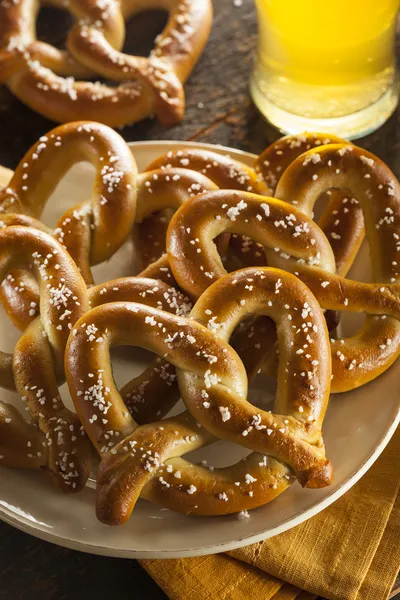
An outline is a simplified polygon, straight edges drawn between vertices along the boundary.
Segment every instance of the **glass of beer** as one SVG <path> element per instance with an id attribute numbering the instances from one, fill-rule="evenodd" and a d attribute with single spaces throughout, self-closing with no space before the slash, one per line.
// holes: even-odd
<path id="1" fill-rule="evenodd" d="M 384 123 L 396 108 L 399 94 L 399 82 L 396 70 L 395 47 L 396 23 L 400 0 L 255 0 L 259 19 L 259 37 L 257 57 L 251 79 L 251 93 L 256 105 L 267 120 L 284 133 L 298 133 L 306 130 L 321 131 L 352 139 L 368 134 Z"/>

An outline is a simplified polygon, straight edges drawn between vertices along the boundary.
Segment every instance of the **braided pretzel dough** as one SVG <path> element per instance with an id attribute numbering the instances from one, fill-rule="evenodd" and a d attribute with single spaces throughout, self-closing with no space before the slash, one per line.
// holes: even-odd
<path id="1" fill-rule="evenodd" d="M 128 0 L 99 2 L 95 0 L 69 0 L 67 5 L 60 0 L 52 0 L 51 4 L 69 10 L 77 20 L 67 37 L 68 54 L 34 39 L 35 21 L 41 3 L 37 0 L 20 0 L 16 2 L 0 0 L 0 82 L 5 83 L 18 98 L 34 110 L 55 121 L 66 122 L 76 119 L 93 119 L 114 127 L 123 126 L 155 114 L 162 123 L 169 125 L 178 123 L 184 115 L 184 93 L 182 84 L 189 75 L 202 52 L 209 35 L 212 16 L 211 0 Z M 167 26 L 157 40 L 149 58 L 133 56 L 121 52 L 125 34 L 124 22 L 135 13 L 152 8 L 166 8 L 170 15 Z M 118 87 L 84 81 L 75 81 L 73 76 L 88 77 L 93 71 L 104 78 L 122 82 Z"/>
<path id="2" fill-rule="evenodd" d="M 35 443 L 32 448 L 32 441 L 28 444 L 30 451 L 26 457 L 47 470 L 58 487 L 64 491 L 77 491 L 84 486 L 91 469 L 91 446 L 76 415 L 65 408 L 59 395 L 57 381 L 63 378 L 63 367 L 64 351 L 70 331 L 74 323 L 87 309 L 87 294 L 84 282 L 72 259 L 59 243 L 46 233 L 28 227 L 12 226 L 0 231 L 0 282 L 14 268 L 24 268 L 31 267 L 40 289 L 40 316 L 32 322 L 16 344 L 13 355 L 0 352 L 0 385 L 9 387 L 14 377 L 16 388 L 28 407 L 33 423 L 38 424 L 46 442 L 44 451 L 38 434 L 33 434 L 33 427 L 23 423 L 22 418 L 16 416 L 14 409 L 3 404 L 0 417 L 3 441 L 7 434 L 11 439 L 11 460 L 19 449 L 20 441 L 29 430 Z M 4 424 L 9 424 L 8 432 Z"/>
<path id="3" fill-rule="evenodd" d="M 140 304 L 117 302 L 93 309 L 78 322 L 70 338 L 66 355 L 68 382 L 77 411 L 90 437 L 102 456 L 98 477 L 97 506 L 99 519 L 112 525 L 127 521 L 139 495 L 179 511 L 195 514 L 224 514 L 264 504 L 283 491 L 291 482 L 290 471 L 277 461 L 253 454 L 234 466 L 209 472 L 177 457 L 214 440 L 211 435 L 198 426 L 188 413 L 139 428 L 127 411 L 113 381 L 109 358 L 109 347 L 118 344 L 140 345 L 168 358 L 176 366 L 183 399 L 202 416 L 210 429 L 245 446 L 281 459 L 292 467 L 303 485 L 316 488 L 330 483 L 333 472 L 325 457 L 320 430 L 329 394 L 330 366 L 327 330 L 318 304 L 304 285 L 290 274 L 271 269 L 247 269 L 224 278 L 209 288 L 192 311 L 190 320 L 175 317 Z M 258 410 L 246 401 L 247 382 L 242 363 L 226 341 L 235 327 L 249 310 L 268 314 L 280 324 L 282 351 L 287 352 L 288 368 L 282 363 L 282 385 L 278 391 L 276 406 L 281 415 Z M 302 320 L 301 311 L 305 302 L 309 303 L 313 346 L 311 351 L 325 360 L 313 360 L 311 377 L 307 382 L 299 375 L 308 359 L 293 351 L 289 340 L 296 338 L 296 345 L 306 343 L 307 332 L 293 333 L 284 325 L 288 313 L 282 305 L 290 300 L 297 320 Z M 88 325 L 94 325 L 102 334 L 102 343 L 96 344 L 89 340 L 85 332 Z M 245 308 L 237 301 L 238 295 L 251 305 Z M 266 296 L 274 299 L 274 309 L 265 303 Z M 277 297 L 275 290 L 279 281 L 283 294 Z M 208 323 L 214 333 L 197 322 Z"/>
<path id="4" fill-rule="evenodd" d="M 348 171 L 363 164 L 368 178 L 358 171 L 351 183 L 364 211 L 369 240 L 373 250 L 373 277 L 382 283 L 368 284 L 351 281 L 335 274 L 335 265 L 331 248 L 321 229 L 296 207 L 276 199 L 259 197 L 252 194 L 222 191 L 205 194 L 191 200 L 175 214 L 169 226 L 167 244 L 170 266 L 179 285 L 190 295 L 195 297 L 226 272 L 211 242 L 214 237 L 226 231 L 248 235 L 265 246 L 269 263 L 294 272 L 309 286 L 324 309 L 366 312 L 371 316 L 360 333 L 350 338 L 332 343 L 333 390 L 338 392 L 352 389 L 374 379 L 391 365 L 398 355 L 398 322 L 400 310 L 396 254 L 397 243 L 398 183 L 388 169 L 377 159 L 357 148 L 338 146 L 331 145 L 311 152 L 320 153 L 322 164 L 304 164 L 302 156 L 288 168 L 276 192 L 288 200 L 296 193 L 311 214 L 313 203 L 320 193 L 336 184 L 340 186 L 349 186 Z M 328 181 L 310 176 L 310 171 L 317 168 L 320 173 L 324 170 Z M 378 179 L 372 180 L 373 188 L 370 181 L 374 174 Z"/>

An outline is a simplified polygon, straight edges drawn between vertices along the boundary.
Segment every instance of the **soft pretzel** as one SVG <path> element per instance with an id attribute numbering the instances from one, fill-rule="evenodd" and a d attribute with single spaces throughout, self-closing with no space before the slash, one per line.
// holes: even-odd
<path id="1" fill-rule="evenodd" d="M 110 524 L 122 523 L 128 519 L 139 495 L 179 511 L 194 514 L 225 514 L 264 504 L 283 491 L 292 480 L 289 469 L 282 464 L 281 459 L 293 468 L 301 483 L 308 487 L 319 487 L 331 483 L 332 467 L 325 457 L 321 434 L 321 425 L 329 395 L 330 379 L 329 343 L 324 319 L 316 301 L 304 285 L 290 274 L 276 270 L 250 268 L 225 277 L 209 288 L 195 306 L 189 319 L 179 318 L 141 304 L 117 302 L 93 309 L 78 322 L 71 335 L 66 354 L 66 367 L 70 391 L 80 418 L 92 441 L 102 455 L 97 484 L 97 511 L 100 519 Z M 185 453 L 214 440 L 207 431 L 198 426 L 189 412 L 139 428 L 128 412 L 114 384 L 109 362 L 109 347 L 120 343 L 142 346 L 168 358 L 176 367 L 182 395 L 187 405 L 218 435 L 278 459 L 254 454 L 234 466 L 210 472 L 178 458 Z M 281 386 L 278 391 L 275 414 L 257 409 L 247 402 L 247 379 L 240 359 L 227 343 L 232 331 L 248 312 L 268 314 L 278 322 L 282 351 L 288 360 L 281 363 Z M 295 323 L 304 321 L 302 313 L 305 302 L 309 307 L 310 331 L 294 332 L 286 326 L 288 312 L 283 305 L 291 301 Z M 99 345 L 87 339 L 86 328 L 93 325 L 101 332 L 102 341 Z M 292 343 L 301 348 L 308 343 L 311 359 L 294 351 Z M 306 364 L 311 374 L 307 380 L 300 376 Z M 313 342 L 306 341 L 312 332 Z M 266 297 L 274 299 L 268 305 Z M 277 284 L 281 295 L 276 294 Z"/>
<path id="2" fill-rule="evenodd" d="M 269 190 L 264 183 L 250 167 L 230 157 L 213 151 L 187 148 L 183 148 L 176 151 L 170 151 L 152 162 L 144 171 L 160 173 L 160 169 L 167 177 L 171 170 L 184 168 L 199 174 L 215 184 L 215 188 L 246 190 L 267 195 Z M 136 252 L 141 259 L 142 268 L 145 268 L 160 257 L 165 251 L 165 236 L 171 215 L 163 211 L 148 216 L 140 221 L 140 225 L 135 232 Z M 219 239 L 218 242 L 220 251 L 225 255 L 228 241 Z M 202 191 L 200 186 L 193 184 L 190 196 L 198 195 Z"/>
<path id="3" fill-rule="evenodd" d="M 211 180 L 200 174 L 184 169 L 170 169 L 163 171 L 150 171 L 137 176 L 137 203 L 136 220 L 139 224 L 146 216 L 164 207 L 177 208 L 189 198 L 202 191 L 217 189 Z M 31 306 L 34 302 L 37 306 L 38 293 L 37 285 L 26 273 L 19 271 L 8 276 L 2 287 L 3 304 L 13 321 L 23 331 L 33 318 Z M 63 217 L 60 222 L 64 224 L 63 234 L 57 236 L 69 247 L 76 248 L 81 243 L 79 235 L 81 230 L 75 228 L 75 218 Z M 4 214 L 0 223 L 2 227 L 17 224 L 37 227 L 51 234 L 49 229 L 34 219 L 20 214 Z M 81 253 L 82 259 L 74 257 L 82 267 L 81 271 L 87 274 L 86 280 L 90 284 L 92 278 L 86 256 Z M 163 241 L 151 240 L 154 245 L 160 244 L 160 250 L 165 252 L 165 235 Z M 77 213 L 72 208 L 72 215 Z M 152 245 L 148 243 L 148 248 Z"/>
<path id="4" fill-rule="evenodd" d="M 92 0 L 70 0 L 67 5 L 60 0 L 52 0 L 51 4 L 67 10 L 77 19 L 67 38 L 67 52 L 63 52 L 36 40 L 35 31 L 36 18 L 41 2 L 37 0 L 20 0 L 16 2 L 0 0 L 0 82 L 5 83 L 18 98 L 34 110 L 55 121 L 65 122 L 77 119 L 93 119 L 114 127 L 123 126 L 155 114 L 163 124 L 174 125 L 184 117 L 184 93 L 182 84 L 188 77 L 199 57 L 209 36 L 212 16 L 211 0 L 135 0 L 109 0 L 105 3 Z M 121 51 L 125 34 L 124 22 L 137 12 L 153 8 L 164 8 L 170 13 L 167 25 L 157 40 L 149 58 L 128 55 Z M 121 82 L 117 87 L 89 81 L 75 81 L 74 77 L 90 77 L 93 72 L 98 76 Z"/>
<path id="5" fill-rule="evenodd" d="M 121 394 L 129 410 L 139 424 L 143 424 L 163 417 L 179 399 L 179 392 L 177 388 L 175 369 L 163 359 L 157 358 L 141 375 L 133 379 L 122 388 Z M 110 281 L 88 289 L 89 307 L 94 307 L 114 301 L 135 301 L 144 303 L 182 317 L 189 313 L 192 307 L 189 301 L 175 289 L 158 281 L 134 277 L 127 277 Z M 10 467 L 20 467 L 34 469 L 45 468 L 48 456 L 46 440 L 42 432 L 33 424 L 28 424 L 13 406 L 0 402 L 0 454 L 2 458 L 0 464 Z M 87 329 L 87 335 L 94 341 L 99 338 L 94 327 Z"/>
<path id="6" fill-rule="evenodd" d="M 84 486 L 91 470 L 91 446 L 76 415 L 64 406 L 59 393 L 57 381 L 62 379 L 64 351 L 70 331 L 75 322 L 87 309 L 87 293 L 85 284 L 73 260 L 58 242 L 50 235 L 29 227 L 12 226 L 0 231 L 0 282 L 15 268 L 31 268 L 40 288 L 40 315 L 28 327 L 16 344 L 13 355 L 0 352 L 0 386 L 11 387 L 15 380 L 15 386 L 28 408 L 33 423 L 38 425 L 42 436 L 35 432 L 32 425 L 25 425 L 14 409 L 3 404 L 0 413 L 2 445 L 12 446 L 6 457 L 11 463 L 25 434 L 33 437 L 27 441 L 27 462 L 38 463 L 49 472 L 57 486 L 64 491 L 77 491 Z"/>
<path id="7" fill-rule="evenodd" d="M 333 370 L 335 377 L 332 383 L 334 391 L 344 391 L 368 382 L 387 369 L 400 354 L 400 324 L 398 318 L 400 282 L 398 253 L 400 249 L 400 186 L 398 180 L 390 170 L 379 158 L 360 148 L 342 144 L 332 145 L 308 152 L 315 156 L 314 161 L 305 165 L 301 157 L 290 165 L 278 185 L 277 196 L 289 202 L 295 190 L 298 201 L 296 207 L 310 215 L 316 200 L 328 188 L 344 189 L 358 199 L 363 212 L 370 254 L 373 284 L 363 284 L 340 277 L 334 277 L 315 270 L 311 279 L 300 264 L 298 270 L 300 276 L 314 292 L 323 308 L 367 313 L 366 322 L 359 332 L 351 338 L 335 340 L 332 344 Z M 347 225 L 340 223 L 336 229 L 338 237 L 343 235 Z"/>
<path id="8" fill-rule="evenodd" d="M 48 199 L 63 176 L 74 164 L 84 160 L 92 163 L 96 169 L 92 198 L 68 210 L 61 218 L 54 232 L 56 237 L 68 250 L 88 284 L 93 282 L 90 266 L 108 260 L 124 242 L 131 230 L 135 218 L 136 204 L 137 170 L 135 161 L 128 146 L 118 134 L 106 126 L 92 122 L 75 122 L 55 128 L 33 145 L 18 165 L 9 183 L 0 192 L 0 211 L 4 213 L 23 213 L 40 218 Z M 25 276 L 12 274 L 15 281 L 8 279 L 2 287 L 3 300 L 16 323 L 23 328 L 27 324 L 31 303 L 37 303 L 37 289 L 34 283 Z M 16 303 L 15 280 L 23 297 Z"/>
<path id="9" fill-rule="evenodd" d="M 335 256 L 337 272 L 342 275 L 346 275 L 354 260 L 364 237 L 364 221 L 362 211 L 357 199 L 351 196 L 348 189 L 327 188 L 321 199 L 327 204 L 317 222 L 329 240 Z M 255 165 L 255 170 L 266 183 L 277 198 L 276 190 L 279 180 L 289 165 L 302 154 L 311 149 L 334 143 L 349 145 L 349 143 L 339 137 L 322 133 L 305 133 L 298 135 L 292 135 L 281 138 L 268 147 L 258 158 Z M 255 249 L 248 242 L 242 251 L 242 259 L 247 260 L 248 264 L 255 258 L 260 261 L 260 252 L 258 247 L 258 256 L 254 256 Z M 315 154 L 304 155 L 304 162 L 315 160 Z M 291 203 L 297 207 L 298 202 L 296 194 Z M 340 222 L 340 237 L 337 230 Z"/>
<path id="10" fill-rule="evenodd" d="M 333 188 L 325 191 L 319 198 L 324 207 L 319 217 L 315 219 L 329 240 L 335 257 L 337 274 L 345 276 L 353 263 L 364 238 L 364 220 L 362 210 L 357 199 L 351 195 L 348 189 L 339 189 Z M 305 133 L 297 135 L 290 135 L 279 139 L 268 147 L 258 158 L 255 164 L 255 170 L 269 186 L 275 197 L 277 184 L 288 166 L 297 158 L 308 150 L 332 143 L 350 144 L 338 137 L 322 133 Z M 272 324 L 264 317 L 260 317 L 247 323 L 243 323 L 241 328 L 235 335 L 232 342 L 244 359 L 247 370 L 258 370 L 261 365 L 266 372 L 272 372 L 276 367 L 276 359 L 271 353 L 272 341 L 276 336 L 273 332 Z M 223 263 L 228 271 L 247 265 L 266 265 L 266 258 L 262 246 L 250 238 L 233 234 L 231 237 L 229 259 Z M 325 311 L 329 331 L 336 331 L 340 318 L 340 311 Z M 304 162 L 316 160 L 316 156 L 304 154 Z M 256 355 L 251 350 L 255 344 L 261 349 Z M 297 206 L 296 195 L 291 202 Z M 261 358 L 266 353 L 267 359 Z"/>
<path id="11" fill-rule="evenodd" d="M 137 168 L 129 148 L 122 138 L 111 129 L 98 123 L 88 121 L 70 123 L 55 128 L 33 145 L 18 165 L 10 182 L 0 193 L 0 199 L 2 212 L 24 213 L 39 218 L 42 213 L 48 199 L 63 176 L 74 164 L 83 161 L 91 162 L 96 169 L 96 176 L 93 188 L 93 198 L 73 208 L 61 218 L 56 231 L 56 236 L 67 248 L 88 280 L 88 265 L 100 263 L 110 258 L 122 244 L 128 235 L 134 222 L 136 205 L 136 184 Z M 74 220 L 74 232 L 70 233 L 67 219 Z"/>
<path id="12" fill-rule="evenodd" d="M 280 200 L 231 191 L 210 192 L 194 198 L 179 209 L 172 219 L 168 231 L 167 244 L 170 267 L 179 285 L 192 297 L 197 297 L 213 282 L 226 272 L 212 242 L 213 237 L 224 232 L 234 232 L 250 236 L 265 246 L 269 264 L 292 271 L 307 283 L 324 309 L 364 312 L 371 315 L 360 333 L 352 337 L 332 343 L 333 391 L 345 391 L 364 384 L 373 379 L 389 367 L 399 354 L 399 331 L 400 301 L 396 259 L 397 241 L 398 183 L 388 169 L 377 159 L 357 148 L 331 145 L 320 149 L 322 165 L 304 166 L 302 156 L 289 167 L 277 191 L 281 197 L 293 198 L 294 192 L 304 200 L 302 206 L 311 213 L 313 203 L 322 191 L 335 185 L 351 185 L 361 204 L 365 216 L 368 235 L 373 251 L 373 277 L 380 283 L 366 284 L 352 281 L 335 274 L 335 263 L 331 247 L 321 229 L 298 208 Z M 310 169 L 325 170 L 326 180 L 310 177 Z M 365 170 L 359 170 L 350 184 L 348 176 L 350 166 L 360 168 L 360 162 Z M 373 171 L 380 182 L 371 180 Z"/>

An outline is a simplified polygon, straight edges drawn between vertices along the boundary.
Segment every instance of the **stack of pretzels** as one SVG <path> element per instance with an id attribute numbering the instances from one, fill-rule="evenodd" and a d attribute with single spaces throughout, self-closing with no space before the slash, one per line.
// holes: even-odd
<path id="1" fill-rule="evenodd" d="M 64 493 L 80 492 L 95 469 L 97 517 L 109 525 L 126 523 L 139 497 L 167 508 L 190 515 L 220 515 L 244 512 L 272 501 L 296 480 L 305 488 L 321 488 L 333 482 L 333 468 L 325 453 L 322 426 L 330 394 L 351 390 L 369 382 L 388 369 L 400 354 L 400 184 L 390 170 L 375 156 L 334 136 L 311 134 L 282 138 L 258 157 L 254 169 L 217 152 L 189 149 L 168 152 L 138 174 L 134 157 L 120 135 L 103 124 L 85 121 L 62 125 L 41 138 L 22 159 L 14 174 L 4 172 L 4 186 L 0 192 L 0 298 L 9 317 L 22 333 L 12 354 L 0 353 L 0 386 L 16 391 L 27 406 L 29 421 L 13 406 L 0 401 L 0 463 L 7 467 L 44 470 Z M 74 162 L 91 161 L 96 171 L 91 198 L 62 214 L 54 231 L 39 221 L 52 191 Z M 121 345 L 140 346 L 156 355 L 142 374 L 118 389 L 113 377 L 110 348 Z M 96 285 L 90 267 L 110 259 L 128 238 L 132 240 L 143 271 Z M 236 464 L 214 469 L 188 461 L 183 455 L 223 438 L 248 449 L 249 454 Z M 248 401 L 248 385 L 260 370 L 277 378 L 277 392 L 272 412 L 258 408 Z M 361 283 L 346 278 L 366 233 L 371 249 L 372 283 Z M 364 326 L 355 336 L 341 339 L 336 330 L 342 310 L 367 314 Z M 60 398 L 59 387 L 66 380 L 76 411 L 70 411 Z M 321 196 L 326 201 L 318 224 L 313 217 L 314 205 Z M 166 416 L 181 397 L 187 410 L 175 417 Z"/>
<path id="2" fill-rule="evenodd" d="M 77 118 L 84 119 L 91 118 L 114 127 L 121 127 L 154 115 L 165 125 L 174 125 L 183 118 L 185 106 L 183 84 L 190 74 L 201 54 L 209 36 L 212 19 L 212 0 L 53 0 L 45 2 L 41 0 L 0 0 L 0 83 L 5 84 L 24 104 L 52 120 L 63 123 Z M 148 58 L 126 54 L 123 50 L 125 35 L 125 21 L 145 9 L 166 9 L 169 15 L 168 24 L 156 40 L 154 48 Z M 66 50 L 60 50 L 36 38 L 36 21 L 41 5 L 50 4 L 71 13 L 75 23 L 67 35 Z M 108 84 L 107 79 L 119 85 Z"/>

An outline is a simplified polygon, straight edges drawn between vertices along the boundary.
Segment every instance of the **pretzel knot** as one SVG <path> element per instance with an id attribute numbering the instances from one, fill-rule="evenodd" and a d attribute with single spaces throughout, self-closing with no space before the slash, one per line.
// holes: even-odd
<path id="1" fill-rule="evenodd" d="M 370 381 L 388 368 L 400 354 L 400 292 L 397 256 L 399 246 L 400 190 L 398 182 L 390 171 L 379 159 L 360 149 L 349 145 L 328 145 L 308 152 L 297 159 L 289 166 L 280 180 L 276 193 L 287 202 L 244 193 L 218 191 L 202 195 L 190 201 L 175 214 L 169 226 L 167 243 L 169 260 L 174 276 L 183 289 L 193 297 L 198 296 L 210 283 L 226 273 L 219 257 L 211 243 L 214 237 L 226 231 L 248 235 L 264 246 L 269 264 L 294 272 L 311 288 L 323 309 L 365 312 L 369 317 L 359 334 L 332 342 L 333 391 L 347 391 Z M 380 283 L 368 284 L 352 281 L 335 274 L 334 258 L 328 241 L 321 230 L 310 218 L 315 201 L 325 190 L 336 187 L 349 190 L 359 201 L 364 214 L 368 238 L 371 248 L 373 279 Z"/>
<path id="2" fill-rule="evenodd" d="M 165 8 L 169 13 L 169 20 L 163 32 L 157 39 L 149 58 L 132 56 L 121 51 L 125 35 L 124 21 L 143 8 L 143 3 L 111 0 L 99 3 L 88 0 L 70 0 L 67 5 L 60 0 L 52 3 L 69 11 L 76 20 L 67 37 L 67 52 L 60 51 L 47 44 L 37 41 L 34 34 L 36 17 L 41 1 L 21 0 L 17 3 L 0 0 L 0 81 L 4 82 L 21 101 L 50 119 L 60 122 L 91 118 L 115 127 L 125 125 L 155 114 L 163 124 L 174 125 L 184 117 L 184 93 L 182 84 L 189 75 L 201 53 L 208 38 L 211 25 L 212 9 L 210 0 L 177 0 L 147 3 L 145 8 Z M 99 76 L 121 82 L 117 87 L 86 81 L 75 81 L 73 77 L 88 78 L 94 73 Z"/>
<path id="3" fill-rule="evenodd" d="M 114 131 L 106 126 L 91 121 L 70 123 L 55 128 L 33 145 L 20 162 L 8 185 L 0 190 L 0 212 L 5 213 L 20 213 L 40 218 L 49 198 L 63 176 L 73 165 L 84 160 L 92 163 L 96 170 L 92 197 L 68 210 L 60 219 L 54 232 L 55 237 L 64 245 L 78 266 L 86 282 L 91 284 L 93 280 L 90 267 L 109 259 L 120 247 L 130 233 L 135 218 L 137 189 L 137 167 L 129 148 L 122 138 Z M 38 305 L 38 291 L 35 282 L 25 274 L 13 272 L 2 286 L 2 300 L 17 325 L 23 329 L 30 321 L 29 315 L 32 302 Z M 14 281 L 18 281 L 19 299 L 15 288 Z M 7 219 L 3 219 L 2 225 L 7 225 Z"/>
<path id="4" fill-rule="evenodd" d="M 57 381 L 62 380 L 64 351 L 71 328 L 76 321 L 87 309 L 87 293 L 85 284 L 74 262 L 60 244 L 46 233 L 28 227 L 12 226 L 0 231 L 0 282 L 14 268 L 30 268 L 38 283 L 40 291 L 40 315 L 29 326 L 17 342 L 13 355 L 0 352 L 0 384 L 8 388 L 14 379 L 17 390 L 26 404 L 33 423 L 38 425 L 42 436 L 23 422 L 16 412 L 2 404 L 2 412 L 10 415 L 1 419 L 4 432 L 2 443 L 8 442 L 17 450 L 28 429 L 32 430 L 32 438 L 28 438 L 28 451 L 24 466 L 31 461 L 33 465 L 39 465 L 49 471 L 58 487 L 66 491 L 77 491 L 84 486 L 91 469 L 91 447 L 77 416 L 64 406 L 59 393 Z"/>
<path id="5" fill-rule="evenodd" d="M 112 524 L 122 523 L 128 519 L 139 495 L 182 512 L 198 514 L 225 514 L 264 504 L 283 491 L 292 480 L 291 468 L 304 487 L 319 487 L 329 484 L 332 478 L 332 467 L 325 457 L 321 433 L 321 427 L 330 391 L 330 357 L 328 336 L 324 318 L 315 299 L 304 284 L 288 273 L 274 269 L 248 268 L 225 277 L 213 284 L 198 301 L 187 320 L 141 304 L 117 302 L 95 308 L 81 318 L 71 334 L 66 352 L 66 366 L 68 385 L 78 414 L 90 438 L 102 456 L 97 485 L 97 513 L 102 521 Z M 167 358 L 176 368 L 182 396 L 190 412 L 141 427 L 130 416 L 113 381 L 109 352 L 112 345 L 139 345 Z M 242 362 L 228 343 L 232 330 L 249 314 L 266 314 L 277 322 L 281 349 L 280 383 L 273 413 L 258 409 L 247 401 L 247 379 Z M 231 467 L 209 471 L 179 458 L 184 454 L 214 440 L 212 433 L 255 451 L 249 457 Z M 87 335 L 87 328 L 95 327 L 102 339 L 96 344 Z M 287 327 L 289 313 L 297 331 Z M 308 346 L 307 354 L 296 350 Z"/>
<path id="6" fill-rule="evenodd" d="M 138 198 L 138 213 L 145 209 L 145 214 L 137 215 L 137 221 L 141 225 L 135 229 L 135 252 L 140 258 L 143 269 L 160 257 L 165 251 L 165 241 L 167 228 L 171 215 L 166 211 L 156 212 L 161 208 L 167 207 L 175 209 L 179 206 L 173 202 L 175 194 L 170 184 L 179 180 L 180 172 L 191 173 L 192 179 L 198 173 L 199 182 L 193 181 L 184 200 L 205 191 L 219 188 L 245 190 L 267 195 L 268 188 L 252 168 L 230 157 L 207 150 L 191 149 L 184 148 L 176 151 L 170 151 L 157 159 L 150 164 L 139 178 L 146 177 L 145 188 L 148 197 Z M 169 203 L 160 206 L 159 202 L 161 182 L 166 179 L 170 182 L 164 192 L 168 193 L 170 198 Z M 225 235 L 225 239 L 218 240 L 219 250 L 225 254 L 229 237 Z M 182 194 L 177 194 L 180 199 Z"/>

